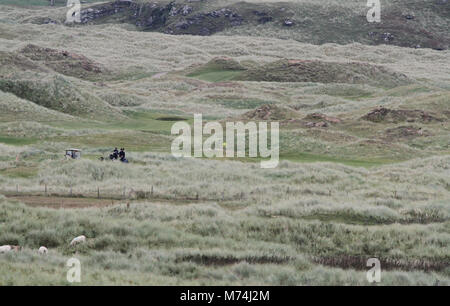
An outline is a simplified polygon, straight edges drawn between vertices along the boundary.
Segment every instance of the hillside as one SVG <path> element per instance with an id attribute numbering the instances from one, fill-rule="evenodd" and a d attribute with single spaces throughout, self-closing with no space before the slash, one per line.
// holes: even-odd
<path id="1" fill-rule="evenodd" d="M 449 257 L 450 225 L 450 99 L 449 2 L 445 0 L 384 0 L 382 24 L 368 24 L 365 19 L 366 1 L 343 0 L 239 1 L 202 0 L 83 2 L 83 24 L 71 25 L 63 23 L 67 9 L 63 0 L 57 0 L 54 8 L 45 0 L 0 0 L 0 245 L 23 247 L 19 252 L 0 253 L 0 285 L 67 285 L 67 259 L 75 257 L 82 262 L 83 272 L 81 285 L 450 285 Z M 263 157 L 181 158 L 172 155 L 173 124 L 184 121 L 194 130 L 193 114 L 202 114 L 203 122 L 279 123 L 279 164 L 271 170 L 259 167 Z M 382 283 L 373 284 L 366 281 L 368 258 L 378 258 L 382 266 Z M 113 148 L 125 148 L 128 163 L 108 159 Z M 63 155 L 69 147 L 81 149 L 81 158 L 75 160 Z M 86 236 L 85 243 L 70 245 L 73 237 Z M 48 247 L 48 254 L 38 254 L 40 246 Z"/>
<path id="2" fill-rule="evenodd" d="M 372 45 L 385 44 L 416 48 L 448 49 L 450 42 L 448 30 L 450 26 L 450 4 L 443 0 L 396 0 L 383 3 L 381 23 L 369 24 L 366 19 L 367 9 L 364 1 L 352 1 L 306 0 L 289 2 L 269 1 L 206 0 L 202 1 L 156 1 L 138 0 L 134 1 L 123 0 L 95 5 L 82 11 L 82 22 L 86 24 L 117 23 L 125 23 L 133 25 L 137 30 L 148 31 L 155 31 L 170 34 L 212 35 L 217 34 L 285 38 L 313 44 L 335 43 L 344 44 L 355 42 Z M 47 18 L 41 17 L 38 22 L 62 22 L 64 17 L 55 18 L 47 15 Z"/>

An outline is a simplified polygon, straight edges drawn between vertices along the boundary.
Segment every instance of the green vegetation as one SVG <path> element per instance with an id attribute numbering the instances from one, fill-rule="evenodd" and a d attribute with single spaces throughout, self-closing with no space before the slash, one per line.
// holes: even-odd
<path id="1" fill-rule="evenodd" d="M 281 154 L 281 158 L 291 161 L 298 162 L 332 162 L 341 163 L 345 165 L 353 166 L 358 167 L 368 167 L 377 166 L 393 162 L 388 160 L 357 160 L 343 159 L 335 158 L 327 156 L 323 156 L 305 153 L 300 152 L 292 155 L 286 154 Z"/>
<path id="2" fill-rule="evenodd" d="M 20 146 L 30 144 L 37 142 L 37 139 L 25 138 L 10 137 L 6 137 L 2 136 L 1 138 L 0 136 L 0 142 L 6 144 Z"/>
<path id="3" fill-rule="evenodd" d="M 67 284 L 65 262 L 74 255 L 82 261 L 83 284 L 202 285 L 367 285 L 365 260 L 377 256 L 382 261 L 382 285 L 449 285 L 450 201 L 450 115 L 449 52 L 430 49 L 448 45 L 448 12 L 435 1 L 389 1 L 381 25 L 368 25 L 363 18 L 367 8 L 356 1 L 307 0 L 269 3 L 256 0 L 184 2 L 195 10 L 184 17 L 179 1 L 175 2 L 176 15 L 167 11 L 170 1 L 157 1 L 157 9 L 144 4 L 138 21 L 147 22 L 150 13 L 158 23 L 138 27 L 127 11 L 81 25 L 64 26 L 66 7 L 49 8 L 47 1 L 0 1 L 0 244 L 23 245 L 22 252 L 0 254 L 0 285 L 38 284 L 43 285 Z M 175 158 L 170 154 L 172 125 L 179 120 L 192 125 L 194 113 L 202 113 L 204 121 L 277 121 L 280 125 L 280 163 L 276 169 L 260 169 L 259 158 Z M 225 8 L 244 18 L 237 26 L 238 17 L 207 15 L 202 23 L 187 27 L 180 23 L 197 14 L 207 14 Z M 125 147 L 130 164 L 101 160 L 115 147 Z M 67 160 L 62 154 L 72 146 L 84 152 L 80 160 Z M 77 235 L 86 235 L 87 243 L 75 247 L 68 244 Z M 50 249 L 48 256 L 39 256 L 36 251 L 42 244 Z M 394 41 L 379 41 L 381 33 L 393 33 Z M 413 19 L 404 18 L 408 8 L 416 12 Z M 197 34 L 202 31 L 204 36 L 164 34 L 170 29 L 176 34 Z M 283 24 L 285 18 L 294 21 L 290 27 Z M 422 44 L 418 49 L 398 47 Z M 29 5 L 19 8 L 8 4 Z"/>

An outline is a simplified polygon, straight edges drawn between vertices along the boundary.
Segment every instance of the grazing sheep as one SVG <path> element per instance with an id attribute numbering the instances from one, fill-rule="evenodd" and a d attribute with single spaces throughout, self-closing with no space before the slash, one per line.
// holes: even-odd
<path id="1" fill-rule="evenodd" d="M 86 241 L 86 237 L 84 235 L 80 235 L 82 236 L 79 236 L 75 238 L 71 241 L 70 246 L 72 246 L 80 243 L 84 243 Z"/>
<path id="2" fill-rule="evenodd" d="M 0 246 L 0 253 L 6 253 L 11 251 L 12 249 L 10 245 L 2 245 L 4 246 Z"/>
<path id="3" fill-rule="evenodd" d="M 0 246 L 0 253 L 6 253 L 12 251 L 13 251 L 17 252 L 21 250 L 21 247 L 20 246 L 8 245 L 3 245 L 5 246 Z"/>
<path id="4" fill-rule="evenodd" d="M 48 253 L 48 249 L 46 247 L 42 246 L 41 246 L 38 251 L 39 254 L 46 254 Z"/>

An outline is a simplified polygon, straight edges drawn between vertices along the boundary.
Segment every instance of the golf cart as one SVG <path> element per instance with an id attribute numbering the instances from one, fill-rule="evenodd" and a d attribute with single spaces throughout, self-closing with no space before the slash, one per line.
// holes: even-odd
<path id="1" fill-rule="evenodd" d="M 73 149 L 67 149 L 65 155 L 66 158 L 77 159 L 81 158 L 81 150 L 71 148 Z"/>

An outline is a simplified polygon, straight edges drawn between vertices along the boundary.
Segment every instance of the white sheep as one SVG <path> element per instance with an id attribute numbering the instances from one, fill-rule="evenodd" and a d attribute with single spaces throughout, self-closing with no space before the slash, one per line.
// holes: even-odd
<path id="1" fill-rule="evenodd" d="M 48 249 L 46 247 L 42 246 L 41 246 L 38 251 L 39 254 L 44 255 L 42 254 L 46 254 L 48 253 Z"/>
<path id="2" fill-rule="evenodd" d="M 11 251 L 12 249 L 10 245 L 2 245 L 4 246 L 0 246 L 0 253 L 6 253 Z"/>
<path id="3" fill-rule="evenodd" d="M 86 241 L 86 237 L 84 235 L 80 235 L 82 236 L 79 236 L 75 238 L 71 241 L 70 246 L 73 246 L 80 243 L 84 243 Z"/>
<path id="4" fill-rule="evenodd" d="M 4 246 L 0 246 L 0 253 L 6 253 L 12 251 L 13 251 L 17 252 L 21 250 L 21 247 L 20 246 L 8 245 L 2 245 Z"/>

